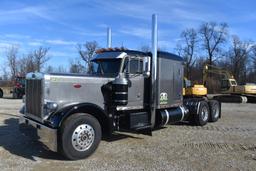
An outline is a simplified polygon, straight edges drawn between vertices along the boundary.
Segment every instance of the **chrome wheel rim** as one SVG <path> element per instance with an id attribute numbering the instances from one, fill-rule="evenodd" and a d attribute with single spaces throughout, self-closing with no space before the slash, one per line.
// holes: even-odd
<path id="1" fill-rule="evenodd" d="M 94 141 L 95 137 L 95 132 L 91 125 L 85 124 L 84 124 L 77 126 L 77 127 L 74 131 L 72 135 L 72 139 L 71 139 L 73 147 L 78 151 L 85 151 L 89 149 L 92 145 Z"/>
<path id="2" fill-rule="evenodd" d="M 207 120 L 209 116 L 209 113 L 207 108 L 205 105 L 202 109 L 201 113 L 202 117 L 203 122 L 204 121 L 208 121 Z"/>

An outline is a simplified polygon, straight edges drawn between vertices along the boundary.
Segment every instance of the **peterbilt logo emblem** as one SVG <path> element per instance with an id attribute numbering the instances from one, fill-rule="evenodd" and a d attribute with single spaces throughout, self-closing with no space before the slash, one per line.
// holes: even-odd
<path id="1" fill-rule="evenodd" d="M 164 92 L 160 94 L 160 104 L 167 104 L 168 102 L 168 94 Z"/>

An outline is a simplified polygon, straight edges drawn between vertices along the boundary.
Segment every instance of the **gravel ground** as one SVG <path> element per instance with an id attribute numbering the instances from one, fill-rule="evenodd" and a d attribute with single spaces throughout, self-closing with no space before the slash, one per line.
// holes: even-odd
<path id="1" fill-rule="evenodd" d="M 31 141 L 28 137 L 25 137 L 20 134 L 18 128 L 18 111 L 22 104 L 21 100 L 5 99 L 0 99 L 0 166 L 1 170 L 88 170 L 255 170 L 256 166 L 256 113 L 255 108 L 256 104 L 223 104 L 222 109 L 222 117 L 217 123 L 210 123 L 203 127 L 198 127 L 182 124 L 168 126 L 154 132 L 152 137 L 148 136 L 133 134 L 125 134 L 121 133 L 111 140 L 106 141 L 102 141 L 96 152 L 90 157 L 86 159 L 78 161 L 67 161 L 57 154 L 50 151 L 45 150 L 40 143 Z"/>

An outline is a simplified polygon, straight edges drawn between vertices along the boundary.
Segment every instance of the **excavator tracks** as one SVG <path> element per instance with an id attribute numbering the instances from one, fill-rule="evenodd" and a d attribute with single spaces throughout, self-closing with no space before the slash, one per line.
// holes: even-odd
<path id="1" fill-rule="evenodd" d="M 227 103 L 256 103 L 256 96 L 254 95 L 238 95 L 232 94 L 230 95 L 218 95 L 213 97 L 213 99 L 220 101 L 218 102 Z"/>
<path id="2" fill-rule="evenodd" d="M 247 99 L 247 103 L 256 103 L 256 96 L 254 95 L 246 95 Z"/>
<path id="3" fill-rule="evenodd" d="M 219 96 L 214 96 L 213 99 L 217 100 L 223 103 L 247 103 L 248 101 L 247 97 L 246 96 L 236 95 L 217 95 Z"/>

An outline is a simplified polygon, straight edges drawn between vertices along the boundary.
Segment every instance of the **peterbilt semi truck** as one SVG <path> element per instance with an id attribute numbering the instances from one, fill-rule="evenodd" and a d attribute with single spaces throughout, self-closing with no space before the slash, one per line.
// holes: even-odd
<path id="1" fill-rule="evenodd" d="M 217 121 L 221 114 L 220 103 L 202 98 L 189 98 L 183 99 L 182 91 L 183 87 L 183 59 L 176 55 L 166 52 L 157 51 L 156 27 L 153 27 L 152 53 L 146 53 L 138 51 L 122 49 L 102 49 L 98 51 L 92 60 L 95 70 L 91 75 L 65 74 L 57 74 L 29 73 L 26 77 L 26 91 L 25 104 L 21 111 L 22 115 L 20 118 L 20 130 L 25 134 L 32 136 L 32 132 L 38 140 L 46 145 L 50 150 L 59 152 L 69 159 L 74 160 L 86 158 L 92 154 L 97 148 L 103 136 L 110 136 L 116 131 L 137 133 L 141 133 L 149 135 L 155 130 L 168 124 L 179 122 L 191 122 L 196 125 L 203 126 L 209 121 Z"/>
<path id="2" fill-rule="evenodd" d="M 167 124 L 183 121 L 189 121 L 201 126 L 205 125 L 209 119 L 216 122 L 220 115 L 220 104 L 215 101 L 207 100 L 203 98 L 191 98 L 183 99 L 182 92 L 183 84 L 183 59 L 170 53 L 162 52 L 157 52 L 157 70 L 155 83 L 156 91 L 152 93 L 152 85 L 150 80 L 152 75 L 150 64 L 152 54 L 128 50 L 103 50 L 94 57 L 93 61 L 97 66 L 96 72 L 91 75 L 59 74 L 53 74 L 31 73 L 26 76 L 26 88 L 25 107 L 22 113 L 24 114 L 20 119 L 21 126 L 26 128 L 30 127 L 35 129 L 40 141 L 46 144 L 51 150 L 56 151 L 60 150 L 68 159 L 78 159 L 87 157 L 96 149 L 101 139 L 103 133 L 107 136 L 115 131 L 150 132 L 157 128 L 165 126 Z M 155 94 L 153 101 L 155 102 L 155 114 L 151 113 L 152 102 L 150 97 Z"/>

